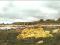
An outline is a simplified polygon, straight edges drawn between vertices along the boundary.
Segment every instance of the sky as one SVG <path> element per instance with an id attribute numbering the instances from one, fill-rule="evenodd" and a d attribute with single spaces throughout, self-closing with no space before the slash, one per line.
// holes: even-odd
<path id="1" fill-rule="evenodd" d="M 55 20 L 59 18 L 60 18 L 60 1 L 0 1 L 0 23 L 4 23 L 2 22 L 6 23 L 19 22 L 28 22 L 37 21 L 41 19 L 46 19 L 44 20 L 49 19 L 55 19 Z M 1 4 L 2 4 L 2 5 L 1 6 Z"/>

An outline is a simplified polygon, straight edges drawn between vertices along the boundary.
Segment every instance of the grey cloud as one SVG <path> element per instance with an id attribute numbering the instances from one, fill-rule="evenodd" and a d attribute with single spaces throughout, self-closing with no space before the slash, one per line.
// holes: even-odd
<path id="1" fill-rule="evenodd" d="M 8 10 L 7 14 L 0 14 L 0 17 L 6 17 L 6 18 L 19 18 L 20 19 L 21 18 L 21 19 L 26 17 L 31 17 L 32 16 L 33 17 L 41 19 L 41 18 L 44 19 L 47 18 L 46 16 L 47 15 L 42 12 L 39 9 L 35 9 L 35 10 L 34 9 L 28 9 L 26 10 L 24 9 L 24 10 L 20 10 L 18 11 L 15 8 L 11 7 L 12 9 L 11 10 L 12 10 L 12 13 L 10 13 L 10 11 Z M 55 1 L 53 2 L 53 1 L 49 1 L 46 3 L 45 7 L 52 8 L 58 10 L 60 12 L 60 8 L 59 7 L 60 7 L 60 1 L 59 2 Z M 51 15 L 51 17 L 55 17 L 56 18 L 60 17 L 60 13 L 57 15 L 57 14 L 48 14 L 49 16 Z M 50 18 L 50 17 L 47 17 Z M 13 9 L 13 10 L 12 9 Z"/>
<path id="2" fill-rule="evenodd" d="M 60 1 L 50 1 L 47 6 L 49 8 L 54 8 L 52 9 L 58 10 L 58 15 L 57 13 L 55 17 L 58 18 L 60 18 Z"/>

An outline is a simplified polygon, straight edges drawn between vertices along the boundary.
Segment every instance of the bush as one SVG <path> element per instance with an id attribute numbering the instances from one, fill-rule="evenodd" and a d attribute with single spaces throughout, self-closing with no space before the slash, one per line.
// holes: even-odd
<path id="1" fill-rule="evenodd" d="M 18 41 L 20 39 L 30 39 L 28 38 L 32 39 L 34 36 L 35 39 L 40 38 L 52 37 L 54 35 L 50 34 L 50 31 L 44 31 L 43 28 L 31 29 L 33 28 L 29 29 L 28 28 L 23 30 L 22 31 L 17 37 Z"/>

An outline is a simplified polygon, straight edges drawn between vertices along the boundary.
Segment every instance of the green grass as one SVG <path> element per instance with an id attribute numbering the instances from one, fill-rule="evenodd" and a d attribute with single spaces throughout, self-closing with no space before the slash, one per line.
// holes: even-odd
<path id="1" fill-rule="evenodd" d="M 16 36 L 19 35 L 17 34 L 19 33 L 14 30 L 0 30 L 0 45 L 60 45 L 60 33 L 56 34 L 55 34 L 53 38 L 48 38 L 44 39 L 44 43 L 43 44 L 39 44 L 35 42 L 29 43 L 31 42 L 27 43 L 26 42 L 26 41 L 21 40 L 17 40 Z"/>

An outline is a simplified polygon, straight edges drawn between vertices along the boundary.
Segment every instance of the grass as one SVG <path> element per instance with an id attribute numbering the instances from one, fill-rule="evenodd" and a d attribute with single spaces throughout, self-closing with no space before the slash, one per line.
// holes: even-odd
<path id="1" fill-rule="evenodd" d="M 16 36 L 19 35 L 17 34 L 19 33 L 14 30 L 0 30 L 0 45 L 60 45 L 60 35 L 59 37 L 60 33 L 56 34 L 55 33 L 53 38 L 48 38 L 44 39 L 44 43 L 42 43 L 40 44 L 35 42 L 31 43 L 26 43 L 22 40 L 17 40 Z"/>

